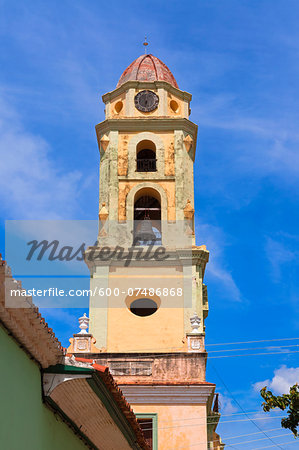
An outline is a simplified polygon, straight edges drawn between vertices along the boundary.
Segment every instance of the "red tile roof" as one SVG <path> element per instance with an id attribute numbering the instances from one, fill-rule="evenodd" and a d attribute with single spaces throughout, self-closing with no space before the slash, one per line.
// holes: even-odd
<path id="1" fill-rule="evenodd" d="M 155 382 L 154 380 L 150 381 L 142 381 L 138 380 L 140 381 L 123 381 L 119 384 L 125 385 L 129 385 L 148 386 L 196 386 L 200 385 L 209 386 L 217 386 L 213 383 L 202 381 L 203 382 L 197 381 L 182 382 L 180 381 L 177 382 L 173 381 L 169 381 Z"/>
<path id="2" fill-rule="evenodd" d="M 32 303 L 32 297 L 20 297 L 13 299 L 17 302 L 12 309 L 6 306 L 5 299 L 5 295 L 6 289 L 22 289 L 21 282 L 13 279 L 10 268 L 0 255 L 0 319 L 6 328 L 23 347 L 28 354 L 32 357 L 44 368 L 58 363 L 64 355 L 64 350 L 60 342 L 39 312 L 38 308 Z"/>
<path id="3" fill-rule="evenodd" d="M 134 413 L 129 404 L 126 400 L 121 390 L 118 386 L 113 377 L 110 373 L 109 368 L 98 364 L 94 362 L 94 360 L 75 357 L 75 361 L 91 364 L 93 368 L 97 371 L 97 373 L 105 384 L 108 389 L 111 393 L 114 399 L 127 419 L 135 433 L 138 439 L 138 443 L 142 448 L 147 449 L 148 447 L 145 443 L 144 437 L 141 429 Z"/>
<path id="4" fill-rule="evenodd" d="M 126 82 L 134 80 L 147 82 L 150 81 L 165 81 L 167 82 L 176 88 L 178 88 L 177 83 L 173 75 L 167 66 L 159 59 L 153 55 L 149 54 L 150 55 L 142 55 L 132 62 L 125 70 L 121 76 L 117 85 L 117 88 Z"/>

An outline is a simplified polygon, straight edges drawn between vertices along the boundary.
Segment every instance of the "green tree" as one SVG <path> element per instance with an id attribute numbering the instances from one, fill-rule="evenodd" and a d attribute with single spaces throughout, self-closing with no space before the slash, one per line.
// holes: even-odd
<path id="1" fill-rule="evenodd" d="M 298 437 L 298 430 L 297 430 L 299 422 L 299 387 L 297 383 L 294 386 L 290 387 L 290 391 L 289 394 L 284 394 L 281 396 L 274 396 L 270 390 L 265 387 L 260 390 L 261 395 L 264 400 L 262 404 L 263 409 L 266 413 L 277 407 L 283 410 L 288 408 L 287 412 L 287 416 L 281 420 L 281 426 L 292 431 L 295 437 Z"/>

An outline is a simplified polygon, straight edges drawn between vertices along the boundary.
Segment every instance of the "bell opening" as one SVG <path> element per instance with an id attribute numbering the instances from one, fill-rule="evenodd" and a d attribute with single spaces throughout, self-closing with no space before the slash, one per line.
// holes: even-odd
<path id="1" fill-rule="evenodd" d="M 154 143 L 148 140 L 142 140 L 137 146 L 136 150 L 137 154 L 136 163 L 137 164 L 136 169 L 137 172 L 154 172 L 157 170 L 156 165 L 156 147 Z"/>
<path id="2" fill-rule="evenodd" d="M 155 198 L 149 195 L 145 195 L 140 197 L 135 203 L 134 208 L 134 245 L 161 245 L 161 209 L 160 202 Z"/>

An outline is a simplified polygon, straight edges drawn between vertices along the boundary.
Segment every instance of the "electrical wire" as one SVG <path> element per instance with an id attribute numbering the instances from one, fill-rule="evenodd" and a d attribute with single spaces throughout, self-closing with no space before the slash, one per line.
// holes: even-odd
<path id="1" fill-rule="evenodd" d="M 248 444 L 248 443 L 260 441 L 267 439 L 267 437 L 263 438 L 250 440 L 236 443 L 232 444 L 232 443 L 226 445 L 228 445 L 234 447 L 238 445 Z M 175 448 L 180 449 L 187 448 L 203 444 L 207 441 L 205 441 L 200 442 L 196 442 L 192 444 L 188 445 L 188 447 L 184 446 L 177 447 Z M 287 434 L 283 433 L 285 434 L 276 435 L 271 437 L 274 438 L 292 435 L 292 433 Z M 215 441 L 208 441 L 210 443 L 218 442 L 218 440 L 213 440 Z M 223 438 L 224 440 L 229 438 Z M 254 432 L 253 434 L 255 434 Z"/>
<path id="2" fill-rule="evenodd" d="M 290 351 L 272 352 L 253 353 L 247 354 L 229 355 L 225 355 L 213 356 L 209 357 L 208 355 L 208 360 L 213 359 L 225 358 L 234 357 L 254 356 L 269 355 L 288 354 L 294 353 L 298 353 L 299 351 L 299 350 L 297 351 Z"/>
<path id="3" fill-rule="evenodd" d="M 166 427 L 159 427 L 158 426 L 159 430 L 165 429 L 169 429 L 185 427 L 193 427 L 205 424 L 210 425 L 215 424 L 215 421 L 210 422 L 206 422 L 206 420 L 202 421 L 204 422 L 200 422 L 193 424 L 168 426 Z M 253 419 L 249 418 L 245 419 L 243 419 L 233 420 L 221 422 L 221 425 L 227 423 L 247 422 L 250 421 L 252 422 Z M 280 419 L 284 417 L 282 416 L 278 416 L 276 417 L 272 417 L 256 418 L 253 420 L 274 420 L 278 418 Z M 144 420 L 143 424 L 151 424 L 152 422 L 153 421 L 145 422 Z M 260 429 L 262 433 L 264 431 L 259 428 L 257 429 Z M 199 419 L 198 417 L 193 420 Z M 148 428 L 148 430 L 152 429 L 153 428 Z"/>
<path id="4" fill-rule="evenodd" d="M 261 410 L 255 410 L 257 411 L 247 412 L 243 412 L 228 414 L 221 414 L 221 418 L 224 417 L 228 417 L 241 415 L 248 414 L 263 413 L 263 411 Z M 190 417 L 192 418 L 178 419 L 174 419 L 171 421 L 181 421 L 179 422 L 185 421 L 194 420 L 199 418 L 197 417 Z M 209 417 L 215 418 L 215 414 L 213 414 L 206 416 L 208 420 Z M 168 420 L 159 420 L 159 423 L 164 422 L 168 422 Z M 272 417 L 274 418 L 279 417 L 284 417 L 282 416 L 278 416 L 276 415 Z M 269 417 L 269 415 L 267 412 L 267 417 Z M 143 421 L 143 423 L 148 423 L 144 421 Z M 150 423 L 152 422 L 147 422 Z M 274 414 L 274 411 L 273 412 Z"/>
<path id="5" fill-rule="evenodd" d="M 222 378 L 219 374 L 215 367 L 212 364 L 212 367 L 214 371 L 227 391 L 228 391 L 232 398 L 238 406 L 243 412 L 245 412 L 243 408 L 239 402 L 235 399 L 228 387 Z M 246 416 L 260 431 L 262 431 L 265 436 L 280 449 L 283 450 L 283 449 L 272 440 L 255 422 L 255 421 L 250 418 L 249 417 L 247 414 L 245 414 Z"/>
<path id="6" fill-rule="evenodd" d="M 207 344 L 207 346 L 213 346 L 224 345 L 245 344 L 254 343 L 265 342 L 269 342 L 293 340 L 299 340 L 299 337 L 295 337 L 291 338 L 284 338 L 270 339 L 256 340 L 239 342 L 221 343 L 217 343 Z"/>
<path id="7" fill-rule="evenodd" d="M 284 341 L 299 340 L 299 337 L 295 337 L 291 338 L 287 338 L 267 339 L 258 340 L 246 341 L 235 342 L 223 343 L 214 343 L 210 344 L 206 343 L 205 346 L 207 347 L 214 346 L 235 345 L 247 344 L 256 343 L 273 342 Z M 179 350 L 180 351 L 183 349 L 180 347 L 150 347 L 152 348 L 138 349 L 130 349 L 126 351 L 131 352 L 136 351 L 144 353 L 144 352 L 150 352 L 161 352 L 161 350 L 170 350 L 169 354 L 170 353 L 178 351 Z"/>
<path id="8" fill-rule="evenodd" d="M 288 442 L 284 442 L 279 445 L 291 445 L 295 443 L 299 444 L 299 443 L 296 439 L 296 441 Z M 258 450 L 268 448 L 274 447 L 274 445 L 270 445 L 272 446 L 258 447 L 254 449 L 251 450 Z"/>
<path id="9" fill-rule="evenodd" d="M 227 352 L 240 351 L 244 351 L 260 349 L 270 349 L 268 350 L 286 348 L 295 347 L 299 347 L 299 344 L 292 344 L 292 345 L 274 346 L 259 347 L 249 348 L 243 348 L 231 349 L 227 349 L 215 350 L 209 351 L 209 355 L 211 353 Z"/>

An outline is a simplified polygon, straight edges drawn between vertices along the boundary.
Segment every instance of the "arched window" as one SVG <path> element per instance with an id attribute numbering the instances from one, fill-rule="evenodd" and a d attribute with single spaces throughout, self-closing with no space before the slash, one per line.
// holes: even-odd
<path id="1" fill-rule="evenodd" d="M 144 141 L 139 142 L 137 146 L 136 153 L 137 153 L 136 158 L 137 168 L 136 166 L 136 171 L 141 172 L 156 172 L 156 148 L 155 144 L 151 141 L 147 140 L 142 140 Z"/>
<path id="2" fill-rule="evenodd" d="M 135 197 L 134 210 L 134 241 L 135 245 L 149 245 L 152 243 L 155 245 L 161 245 L 161 206 L 159 193 L 153 189 L 144 189 L 138 191 Z"/>

